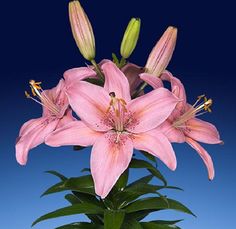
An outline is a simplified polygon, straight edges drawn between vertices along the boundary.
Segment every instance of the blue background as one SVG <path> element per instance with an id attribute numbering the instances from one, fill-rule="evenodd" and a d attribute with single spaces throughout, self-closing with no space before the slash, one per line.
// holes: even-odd
<path id="1" fill-rule="evenodd" d="M 198 216 L 197 218 L 174 212 L 164 212 L 152 215 L 147 219 L 177 219 L 182 218 L 186 220 L 178 225 L 185 229 L 218 229 L 234 227 L 235 207 L 236 202 L 233 195 L 236 189 L 235 174 L 235 136 L 236 118 L 235 95 L 235 35 L 234 30 L 235 14 L 233 5 L 229 0 L 221 1 L 158 1 L 154 0 L 138 1 L 134 0 L 106 1 L 87 1 L 83 0 L 82 3 L 91 20 L 96 37 L 97 51 L 97 62 L 104 58 L 110 58 L 112 52 L 119 53 L 119 46 L 125 26 L 131 17 L 140 17 L 142 21 L 142 29 L 140 39 L 136 50 L 129 60 L 143 66 L 152 47 L 168 25 L 176 25 L 179 30 L 177 45 L 173 58 L 168 68 L 185 83 L 189 101 L 194 102 L 196 96 L 205 93 L 214 100 L 213 113 L 206 115 L 202 118 L 216 124 L 225 143 L 224 145 L 203 145 L 212 155 L 215 164 L 216 176 L 212 182 L 208 182 L 206 169 L 197 153 L 185 144 L 175 146 L 179 166 L 175 172 L 170 171 L 160 163 L 160 168 L 167 178 L 170 184 L 182 187 L 186 191 L 182 192 L 174 191 L 168 192 L 169 197 L 178 199 L 187 205 Z M 68 20 L 67 1 L 50 0 L 32 1 L 23 0 L 21 1 L 5 1 L 1 3 L 0 23 L 1 28 L 0 45 L 1 68 L 0 75 L 1 79 L 0 88 L 1 107 L 0 132 L 0 169 L 1 173 L 0 196 L 0 228 L 11 229 L 29 229 L 33 220 L 45 213 L 67 205 L 61 194 L 40 198 L 41 193 L 49 186 L 57 181 L 55 177 L 42 173 L 47 170 L 57 170 L 68 176 L 78 176 L 82 168 L 89 166 L 90 150 L 75 152 L 70 147 L 52 148 L 42 145 L 30 152 L 28 164 L 24 167 L 18 165 L 15 159 L 14 144 L 20 127 L 25 121 L 41 116 L 41 108 L 36 104 L 24 98 L 24 90 L 28 88 L 28 79 L 43 81 L 44 88 L 49 88 L 55 85 L 66 69 L 86 64 L 73 41 Z M 36 225 L 34 229 L 50 229 L 62 224 L 86 218 L 80 215 L 52 220 Z M 137 171 L 132 172 L 131 180 L 143 175 L 143 171 Z"/>

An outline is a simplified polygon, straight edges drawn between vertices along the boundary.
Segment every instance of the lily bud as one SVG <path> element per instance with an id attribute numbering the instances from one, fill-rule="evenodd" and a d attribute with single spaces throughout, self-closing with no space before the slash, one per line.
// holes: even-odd
<path id="1" fill-rule="evenodd" d="M 145 67 L 147 72 L 154 75 L 159 77 L 161 74 L 166 68 L 169 63 L 173 53 L 176 44 L 177 34 L 177 28 L 170 26 L 169 26 L 162 36 L 153 49 L 149 56 Z"/>
<path id="2" fill-rule="evenodd" d="M 95 40 L 92 27 L 89 20 L 80 3 L 78 0 L 74 0 L 69 3 L 69 17 L 72 30 L 73 36 L 80 51 L 84 58 L 90 61 L 94 59 L 95 57 Z"/>
<path id="3" fill-rule="evenodd" d="M 123 58 L 127 59 L 132 53 L 136 46 L 139 36 L 141 24 L 141 20 L 138 18 L 132 18 L 129 23 L 124 34 L 123 39 L 121 44 L 120 53 Z"/>

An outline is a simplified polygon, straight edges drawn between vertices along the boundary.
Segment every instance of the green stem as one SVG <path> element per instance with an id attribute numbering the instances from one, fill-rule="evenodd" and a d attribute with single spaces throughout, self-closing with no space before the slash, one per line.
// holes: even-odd
<path id="1" fill-rule="evenodd" d="M 144 91 L 144 89 L 148 84 L 145 82 L 143 82 L 139 89 L 134 93 L 133 98 L 135 98 L 140 94 L 143 89 Z"/>
<path id="2" fill-rule="evenodd" d="M 97 73 L 100 77 L 103 82 L 104 82 L 104 76 L 99 66 L 94 59 L 92 60 L 91 61 L 92 65 L 94 66 Z"/>
<path id="3" fill-rule="evenodd" d="M 125 66 L 126 64 L 126 60 L 123 56 L 120 61 L 119 68 L 121 68 Z"/>

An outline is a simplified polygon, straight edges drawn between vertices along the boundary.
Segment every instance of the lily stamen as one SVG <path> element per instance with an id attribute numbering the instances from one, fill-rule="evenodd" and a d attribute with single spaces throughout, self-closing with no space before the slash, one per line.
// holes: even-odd
<path id="1" fill-rule="evenodd" d="M 25 92 L 25 96 L 30 99 L 32 99 L 32 100 L 46 108 L 54 114 L 59 116 L 60 112 L 58 108 L 54 103 L 46 94 L 47 93 L 42 93 L 44 92 L 41 86 L 42 82 L 37 82 L 34 80 L 30 80 L 29 82 L 32 94 L 34 97 L 32 97 L 26 90 Z M 39 99 L 37 99 L 33 98 L 36 97 Z"/>
<path id="2" fill-rule="evenodd" d="M 180 117 L 177 121 L 173 123 L 173 126 L 179 128 L 181 128 L 182 127 L 184 123 L 193 118 L 199 116 L 208 112 L 212 112 L 212 110 L 210 108 L 213 102 L 213 100 L 211 99 L 206 99 L 208 98 L 204 95 L 199 95 L 195 103 L 191 107 L 191 108 L 182 115 Z M 199 101 L 204 100 L 201 102 Z"/>
<path id="3" fill-rule="evenodd" d="M 109 94 L 111 98 L 111 100 L 107 109 L 106 113 L 107 113 L 112 110 L 114 113 L 115 114 L 112 119 L 113 119 L 115 127 L 114 127 L 116 131 L 121 132 L 124 130 L 124 124 L 123 122 L 125 113 L 127 112 L 127 108 L 126 107 L 127 103 L 121 98 L 117 98 L 114 92 L 110 92 Z"/>

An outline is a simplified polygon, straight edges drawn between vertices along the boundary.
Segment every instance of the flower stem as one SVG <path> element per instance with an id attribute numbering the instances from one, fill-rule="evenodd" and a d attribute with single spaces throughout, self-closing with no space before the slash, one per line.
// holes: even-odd
<path id="1" fill-rule="evenodd" d="M 144 91 L 144 89 L 148 84 L 145 82 L 143 82 L 140 87 L 134 94 L 132 97 L 135 98 L 140 94 L 143 89 Z"/>
<path id="2" fill-rule="evenodd" d="M 91 61 L 92 65 L 94 66 L 97 73 L 100 77 L 103 82 L 104 82 L 104 76 L 99 66 L 94 59 L 92 60 Z"/>
<path id="3" fill-rule="evenodd" d="M 119 64 L 119 68 L 121 68 L 125 66 L 126 64 L 126 59 L 123 57 L 122 57 Z"/>

